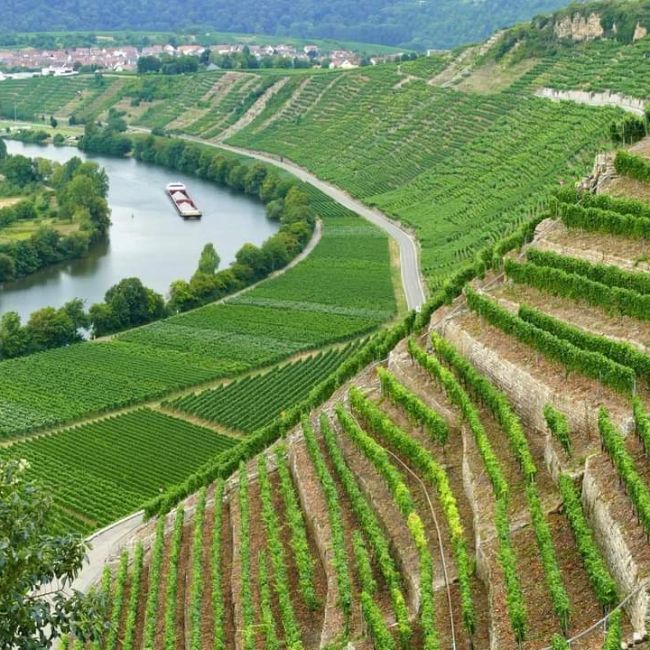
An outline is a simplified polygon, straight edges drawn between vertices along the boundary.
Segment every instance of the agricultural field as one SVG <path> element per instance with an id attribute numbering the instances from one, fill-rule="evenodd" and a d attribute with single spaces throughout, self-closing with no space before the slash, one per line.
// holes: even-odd
<path id="1" fill-rule="evenodd" d="M 144 502 L 166 488 L 182 480 L 210 457 L 229 449 L 238 441 L 232 438 L 149 409 L 143 409 L 103 419 L 0 449 L 0 459 L 26 459 L 32 474 L 53 495 L 61 531 L 86 533 L 104 526 L 139 509 Z"/>
<path id="2" fill-rule="evenodd" d="M 648 606 L 644 585 L 650 574 L 650 482 L 646 454 L 650 444 L 649 275 L 634 264 L 635 250 L 648 245 L 647 206 L 602 195 L 583 196 L 568 188 L 559 195 L 529 246 L 507 254 L 502 267 L 465 286 L 464 294 L 434 314 L 429 327 L 397 344 L 385 362 L 366 369 L 274 446 L 245 463 L 227 480 L 219 479 L 144 526 L 113 569 L 100 587 L 113 594 L 111 637 L 149 638 L 158 629 L 173 648 L 184 635 L 216 648 L 315 648 L 349 642 L 364 648 L 518 647 L 527 650 L 569 647 L 565 640 L 580 636 L 570 647 L 585 650 L 622 647 L 620 642 L 645 637 Z M 119 595 L 125 588 L 138 597 L 128 601 Z"/>
<path id="3" fill-rule="evenodd" d="M 323 221 L 323 237 L 307 259 L 282 275 L 222 304 L 214 304 L 124 333 L 107 342 L 85 343 L 4 362 L 0 366 L 0 438 L 9 438 L 150 400 L 160 399 L 177 391 L 272 364 L 298 353 L 358 337 L 372 331 L 394 315 L 395 307 L 387 238 L 375 227 L 323 197 L 317 207 Z M 351 232 L 356 236 L 353 250 L 349 245 Z"/>
<path id="4" fill-rule="evenodd" d="M 411 77 L 406 74 L 407 66 L 386 66 L 312 78 L 299 85 L 282 106 L 268 107 L 248 126 L 229 139 L 232 144 L 286 156 L 414 229 L 422 246 L 421 266 L 432 287 L 484 246 L 495 241 L 538 212 L 553 188 L 586 172 L 597 145 L 604 142 L 610 122 L 619 116 L 618 111 L 593 109 L 572 104 L 560 105 L 512 92 L 483 95 L 448 90 L 426 83 L 442 67 L 438 58 L 432 58 L 430 70 L 417 60 Z M 481 227 L 468 227 L 480 221 Z"/>
<path id="5" fill-rule="evenodd" d="M 70 115 L 76 107 L 90 102 L 105 91 L 115 80 L 105 78 L 98 84 L 93 76 L 79 76 L 62 78 L 48 77 L 38 77 L 26 80 L 5 80 L 0 83 L 0 114 L 6 118 L 13 118 L 15 114 L 20 120 L 28 120 L 39 119 L 43 116 L 47 119 L 53 114 Z"/>
<path id="6" fill-rule="evenodd" d="M 216 423 L 229 429 L 244 432 L 252 432 L 268 424 L 278 417 L 282 411 L 298 403 L 308 396 L 310 390 L 335 370 L 354 350 L 357 346 L 351 345 L 342 348 L 338 348 L 276 367 L 262 374 L 252 375 L 204 392 L 185 396 L 170 402 L 164 402 L 163 406 L 178 412 Z"/>

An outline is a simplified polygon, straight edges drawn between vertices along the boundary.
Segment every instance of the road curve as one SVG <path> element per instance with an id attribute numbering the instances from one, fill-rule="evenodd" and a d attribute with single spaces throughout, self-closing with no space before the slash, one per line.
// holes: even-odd
<path id="1" fill-rule="evenodd" d="M 304 168 L 283 158 L 218 142 L 210 142 L 191 136 L 179 135 L 183 139 L 211 146 L 244 156 L 250 157 L 283 169 L 317 188 L 343 206 L 356 213 L 385 231 L 398 244 L 400 255 L 400 263 L 402 284 L 408 308 L 419 311 L 426 299 L 425 283 L 420 273 L 418 247 L 415 237 L 403 229 L 392 220 L 378 210 L 371 208 L 338 187 L 320 179 Z"/>

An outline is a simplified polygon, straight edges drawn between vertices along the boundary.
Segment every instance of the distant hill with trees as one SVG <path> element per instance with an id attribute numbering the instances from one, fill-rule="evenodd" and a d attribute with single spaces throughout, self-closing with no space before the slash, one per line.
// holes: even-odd
<path id="1" fill-rule="evenodd" d="M 441 0 L 437 2 L 406 0 L 335 0 L 325 3 L 314 0 L 269 0 L 263 3 L 247 0 L 234 3 L 223 0 L 186 0 L 180 12 L 177 4 L 160 0 L 119 0 L 109 3 L 91 0 L 9 0 L 0 16 L 0 32 L 102 30 L 158 30 L 171 31 L 195 27 L 202 32 L 206 29 L 309 38 L 336 39 L 419 48 L 446 48 L 483 39 L 497 29 L 563 6 L 562 0 L 491 0 L 463 2 L 456 0 Z"/>

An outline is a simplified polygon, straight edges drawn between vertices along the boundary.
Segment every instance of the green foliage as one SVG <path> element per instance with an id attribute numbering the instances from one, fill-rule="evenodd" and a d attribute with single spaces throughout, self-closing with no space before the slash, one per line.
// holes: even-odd
<path id="1" fill-rule="evenodd" d="M 543 414 L 549 429 L 553 435 L 558 441 L 566 453 L 570 455 L 572 447 L 570 433 L 566 416 L 549 404 L 545 404 Z"/>
<path id="2" fill-rule="evenodd" d="M 571 603 L 565 588 L 564 583 L 556 554 L 551 531 L 544 512 L 536 484 L 532 482 L 526 487 L 526 495 L 533 528 L 537 542 L 541 562 L 544 569 L 546 581 L 554 611 L 560 622 L 562 630 L 566 635 L 569 626 L 571 611 Z"/>
<path id="3" fill-rule="evenodd" d="M 406 413 L 409 420 L 413 425 L 421 425 L 430 435 L 435 442 L 445 443 L 449 435 L 449 429 L 445 420 L 437 413 L 411 392 L 398 382 L 394 375 L 384 368 L 378 367 L 377 373 L 381 383 L 382 391 L 393 403 L 401 405 Z"/>
<path id="4" fill-rule="evenodd" d="M 221 565 L 223 506 L 224 484 L 223 479 L 219 479 L 215 482 L 214 491 L 214 515 L 212 537 L 212 543 L 210 551 L 210 573 L 212 581 L 211 603 L 214 620 L 213 629 L 213 650 L 225 650 L 225 633 L 224 628 L 225 610 L 223 578 Z"/>
<path id="5" fill-rule="evenodd" d="M 269 581 L 266 555 L 264 551 L 261 551 L 258 557 L 258 586 L 260 594 L 261 625 L 264 631 L 265 639 L 265 648 L 272 650 L 279 650 L 280 646 L 277 635 L 274 616 L 273 617 L 271 591 Z"/>
<path id="6" fill-rule="evenodd" d="M 165 517 L 161 516 L 157 522 L 155 539 L 151 554 L 148 573 L 148 585 L 142 646 L 144 650 L 153 650 L 155 641 L 156 630 L 159 607 L 159 597 L 161 573 L 164 550 L 165 538 Z"/>
<path id="7" fill-rule="evenodd" d="M 357 389 L 352 387 L 349 394 L 351 403 L 354 409 L 378 437 L 386 441 L 399 452 L 422 473 L 421 475 L 433 485 L 437 491 L 439 501 L 445 515 L 452 543 L 458 576 L 463 618 L 463 622 L 470 635 L 474 633 L 476 625 L 476 615 L 474 609 L 471 586 L 473 567 L 467 548 L 464 532 L 455 497 L 444 468 L 436 462 L 428 451 L 393 423 L 390 418 Z"/>
<path id="8" fill-rule="evenodd" d="M 640 156 L 628 152 L 624 150 L 619 150 L 616 155 L 614 162 L 614 166 L 618 174 L 632 178 L 642 182 L 646 182 L 650 181 L 650 162 Z"/>
<path id="9" fill-rule="evenodd" d="M 201 634 L 203 586 L 203 568 L 202 563 L 204 540 L 204 526 L 207 490 L 204 486 L 197 495 L 197 503 L 193 518 L 193 528 L 191 559 L 191 583 L 189 616 L 190 620 L 190 650 L 201 650 L 202 645 Z"/>
<path id="10" fill-rule="evenodd" d="M 623 236 L 646 239 L 650 238 L 650 218 L 645 211 L 638 210 L 642 216 L 638 216 L 631 212 L 623 211 L 624 207 L 617 209 L 611 203 L 603 201 L 596 204 L 586 201 L 585 197 L 590 195 L 581 195 L 581 201 L 586 207 L 561 202 L 556 205 L 559 216 L 567 227 L 583 229 L 589 231 L 603 232 Z"/>
<path id="11" fill-rule="evenodd" d="M 611 422 L 607 410 L 601 407 L 598 420 L 602 443 L 618 473 L 620 479 L 624 484 L 638 518 L 646 533 L 650 535 L 650 491 L 635 467 L 633 459 L 627 449 L 622 436 Z"/>
<path id="12" fill-rule="evenodd" d="M 255 612 L 252 589 L 253 576 L 251 572 L 251 520 L 249 496 L 249 483 L 246 466 L 242 461 L 239 470 L 239 498 L 240 520 L 239 540 L 240 550 L 240 582 L 242 606 L 242 624 L 243 646 L 245 650 L 255 650 L 256 644 L 255 619 Z"/>
<path id="13" fill-rule="evenodd" d="M 531 263 L 522 264 L 509 259 L 505 265 L 506 275 L 515 282 L 528 284 L 549 293 L 601 307 L 607 311 L 644 320 L 650 320 L 650 295 L 644 295 L 637 292 L 616 287 L 612 288 L 574 273 L 568 273 L 562 270 L 548 267 L 541 267 Z"/>
<path id="14" fill-rule="evenodd" d="M 603 336 L 588 333 L 551 316 L 522 304 L 518 313 L 520 318 L 536 327 L 565 340 L 575 346 L 585 350 L 602 354 L 617 363 L 633 369 L 638 377 L 650 378 L 650 356 L 640 351 L 630 344 Z"/>
<path id="15" fill-rule="evenodd" d="M 122 645 L 123 650 L 133 650 L 135 641 L 139 601 L 143 589 L 142 578 L 144 559 L 144 548 L 139 541 L 136 545 L 131 573 L 130 574 L 130 588 L 129 597 L 126 614 L 125 627 Z"/>
<path id="16" fill-rule="evenodd" d="M 574 273 L 612 288 L 617 287 L 637 292 L 641 294 L 650 294 L 650 275 L 646 273 L 624 271 L 617 266 L 591 263 L 584 260 L 569 257 L 550 251 L 546 251 L 535 248 L 528 248 L 527 253 L 528 261 L 539 266 L 546 266 L 562 270 L 568 273 Z"/>
<path id="17" fill-rule="evenodd" d="M 205 462 L 205 458 L 225 451 L 234 445 L 235 440 L 155 411 L 143 409 L 83 425 L 50 435 L 19 443 L 0 450 L 0 459 L 27 459 L 33 467 L 33 474 L 54 494 L 54 507 L 61 519 L 61 528 L 66 531 L 87 531 L 104 526 L 138 509 L 144 501 L 158 494 L 161 487 L 174 485 Z"/>
<path id="18" fill-rule="evenodd" d="M 584 208 L 594 208 L 612 212 L 633 217 L 650 219 L 650 204 L 640 201 L 628 198 L 614 197 L 604 193 L 595 194 L 590 192 L 579 191 L 574 188 L 564 187 L 556 192 L 557 201 L 566 205 L 577 203 Z"/>
<path id="19" fill-rule="evenodd" d="M 77 592 L 71 596 L 62 589 L 77 576 L 84 563 L 88 545 L 83 540 L 73 535 L 57 536 L 53 529 L 54 518 L 51 495 L 31 480 L 28 473 L 29 463 L 22 461 L 0 462 L 0 538 L 2 542 L 2 569 L 0 580 L 0 646 L 10 648 L 50 648 L 55 639 L 69 633 L 82 640 L 97 641 L 108 626 L 106 619 L 105 598 L 102 594 L 90 594 L 85 597 Z"/>
<path id="20" fill-rule="evenodd" d="M 506 333 L 533 347 L 548 357 L 563 364 L 568 372 L 577 371 L 604 383 L 625 394 L 634 392 L 636 379 L 633 370 L 614 361 L 599 352 L 585 350 L 562 338 L 514 315 L 506 309 L 468 288 L 466 292 L 467 304 L 483 318 Z"/>
<path id="21" fill-rule="evenodd" d="M 328 511 L 332 537 L 333 559 L 334 569 L 337 577 L 338 591 L 338 603 L 345 617 L 347 627 L 352 610 L 352 595 L 351 580 L 348 567 L 342 516 L 338 493 L 335 483 L 326 465 L 310 422 L 305 418 L 302 423 L 302 429 L 309 455 L 314 466 L 325 495 Z"/>
<path id="22" fill-rule="evenodd" d="M 119 630 L 124 603 L 124 597 L 128 575 L 129 555 L 127 549 L 121 553 L 119 566 L 112 589 L 111 598 L 111 616 L 110 627 L 105 645 L 105 650 L 113 650 L 117 647 Z"/>
<path id="23" fill-rule="evenodd" d="M 598 548 L 594 539 L 592 531 L 587 521 L 577 492 L 571 477 L 562 473 L 559 478 L 559 487 L 563 502 L 565 514 L 568 520 L 587 574 L 595 594 L 600 604 L 605 608 L 613 607 L 618 601 L 616 585 Z"/>
<path id="24" fill-rule="evenodd" d="M 298 571 L 298 580 L 302 599 L 309 609 L 314 610 L 319 606 L 315 589 L 314 578 L 314 560 L 312 556 L 307 537 L 307 531 L 301 507 L 289 471 L 286 455 L 286 447 L 279 446 L 276 453 L 277 468 L 280 482 L 280 487 L 285 508 L 285 517 L 291 532 L 290 546 L 293 553 L 293 558 Z"/>
<path id="25" fill-rule="evenodd" d="M 262 517 L 266 532 L 267 543 L 273 569 L 273 586 L 278 602 L 286 647 L 292 650 L 301 650 L 303 646 L 301 639 L 300 632 L 292 602 L 284 548 L 281 536 L 281 523 L 273 501 L 271 487 L 266 464 L 266 458 L 262 453 L 258 459 L 257 467 L 262 507 Z"/>
<path id="26" fill-rule="evenodd" d="M 635 426 L 635 430 L 637 435 L 641 441 L 646 455 L 650 449 L 650 415 L 645 408 L 640 398 L 635 397 L 633 401 L 633 411 Z"/>
<path id="27" fill-rule="evenodd" d="M 166 577 L 164 609 L 164 650 L 174 650 L 177 646 L 176 614 L 178 606 L 178 572 L 184 525 L 184 508 L 179 505 L 176 512 L 170 543 L 169 553 L 166 559 L 167 569 Z"/>
<path id="28" fill-rule="evenodd" d="M 269 372 L 250 376 L 202 393 L 185 396 L 167 404 L 173 409 L 209 420 L 239 431 L 251 432 L 269 424 L 285 410 L 304 399 L 315 386 L 333 372 L 355 350 L 355 346 L 349 346 L 325 352 L 281 366 L 276 366 Z"/>
<path id="29" fill-rule="evenodd" d="M 423 48 L 427 47 L 448 48 L 487 37 L 498 28 L 530 18 L 535 13 L 546 12 L 560 7 L 561 3 L 545 0 L 532 6 L 523 2 L 505 3 L 495 0 L 480 6 L 459 5 L 448 0 L 434 5 L 414 5 L 403 0 L 393 3 L 383 0 L 363 0 L 352 5 L 338 0 L 323 7 L 312 0 L 301 0 L 290 4 L 276 0 L 263 8 L 249 0 L 236 5 L 220 0 L 211 3 L 193 0 L 184 5 L 182 17 L 167 5 L 157 0 L 146 7 L 117 0 L 108 12 L 95 0 L 79 5 L 70 0 L 64 0 L 53 7 L 39 0 L 29 0 L 21 6 L 21 12 L 0 19 L 0 31 L 13 41 L 17 38 L 14 32 L 49 32 L 54 24 L 63 32 L 126 30 L 129 43 L 143 44 L 132 32 L 146 30 L 176 32 L 195 26 L 203 26 L 211 32 L 215 26 L 226 32 L 254 34 L 259 31 L 285 39 L 289 36 L 307 39 L 332 39 Z M 35 43 L 37 47 L 54 47 L 52 41 L 41 34 Z"/>
<path id="30" fill-rule="evenodd" d="M 378 519 L 366 496 L 361 489 L 357 480 L 347 463 L 326 415 L 322 414 L 320 420 L 320 429 L 330 458 L 352 508 L 360 524 L 361 529 L 366 536 L 381 573 L 390 591 L 392 604 L 398 626 L 398 631 L 402 644 L 406 645 L 412 633 L 409 618 L 409 613 L 403 597 L 399 571 L 391 553 L 390 544 Z"/>
<path id="31" fill-rule="evenodd" d="M 552 639 L 551 644 L 551 650 L 570 650 L 570 646 L 568 644 L 565 638 L 558 634 L 555 634 Z"/>
<path id="32" fill-rule="evenodd" d="M 616 609 L 611 615 L 608 620 L 608 626 L 604 644 L 603 645 L 603 650 L 619 650 L 622 642 L 622 613 L 620 609 Z"/>
<path id="33" fill-rule="evenodd" d="M 495 388 L 491 382 L 477 371 L 450 343 L 437 334 L 432 333 L 432 342 L 435 350 L 453 369 L 461 379 L 463 383 L 471 389 L 479 400 L 489 408 L 505 432 L 513 452 L 519 463 L 523 475 L 528 482 L 532 482 L 537 474 L 537 470 L 521 422 L 511 407 L 505 394 Z"/>
<path id="34" fill-rule="evenodd" d="M 408 343 L 408 350 L 411 357 L 431 375 L 442 387 L 450 401 L 459 408 L 473 435 L 484 466 L 493 488 L 496 498 L 504 498 L 507 502 L 508 485 L 497 457 L 488 438 L 480 419 L 478 411 L 463 388 L 459 384 L 451 372 L 444 367 L 434 356 L 430 356 L 411 339 Z"/>

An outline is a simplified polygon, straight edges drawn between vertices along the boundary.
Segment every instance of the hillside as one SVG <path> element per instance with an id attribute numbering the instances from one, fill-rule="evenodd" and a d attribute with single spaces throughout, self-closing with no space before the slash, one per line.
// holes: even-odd
<path id="1" fill-rule="evenodd" d="M 434 312 L 424 328 L 398 343 L 383 362 L 363 370 L 277 444 L 243 465 L 231 478 L 208 485 L 168 515 L 144 526 L 122 555 L 113 585 L 113 636 L 147 644 L 154 634 L 173 647 L 262 648 L 319 648 L 349 639 L 360 648 L 415 648 L 468 647 L 490 648 L 564 648 L 562 637 L 577 637 L 571 648 L 620 648 L 620 642 L 645 639 L 648 604 L 650 489 L 646 452 L 650 439 L 649 277 L 646 268 L 650 207 L 601 195 L 581 195 L 567 188 L 536 227 L 531 241 L 495 261 L 493 270 L 464 286 L 464 294 Z"/>
<path id="2" fill-rule="evenodd" d="M 407 0 L 362 0 L 355 2 L 340 0 L 324 3 L 307 0 L 292 1 L 276 0 L 262 4 L 250 1 L 235 3 L 223 1 L 187 0 L 180 15 L 174 5 L 156 0 L 152 2 L 115 0 L 108 6 L 94 0 L 59 0 L 47 3 L 40 0 L 8 0 L 6 10 L 0 18 L 0 31 L 34 32 L 106 30 L 142 30 L 175 31 L 192 27 L 212 30 L 310 38 L 333 39 L 400 46 L 408 48 L 450 48 L 464 43 L 482 40 L 496 29 L 563 6 L 559 0 L 537 0 L 533 2 L 493 0 L 479 3 L 468 3 L 452 0 L 435 3 L 414 3 Z"/>

